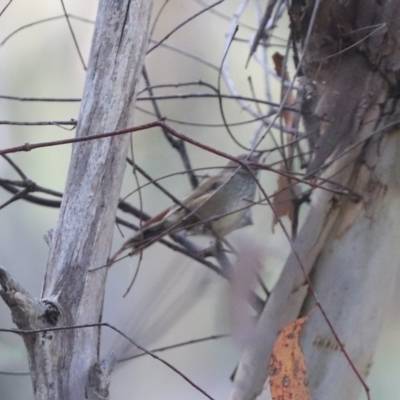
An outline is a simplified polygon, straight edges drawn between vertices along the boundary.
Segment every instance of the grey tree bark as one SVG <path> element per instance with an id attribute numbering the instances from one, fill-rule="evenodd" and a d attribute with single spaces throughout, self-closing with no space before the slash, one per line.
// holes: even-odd
<path id="1" fill-rule="evenodd" d="M 400 1 L 394 0 L 379 2 L 368 0 L 291 1 L 292 35 L 302 47 L 303 57 L 302 73 L 306 89 L 303 112 L 304 121 L 313 145 L 314 157 L 309 166 L 309 176 L 318 175 L 322 166 L 326 169 L 322 176 L 331 180 L 324 185 L 331 188 L 346 187 L 356 196 L 338 196 L 319 188 L 314 192 L 310 212 L 294 244 L 294 248 L 259 320 L 254 340 L 246 347 L 235 377 L 231 400 L 253 400 L 264 390 L 272 347 L 278 333 L 286 324 L 311 310 L 315 302 L 308 288 L 294 252 L 298 255 L 306 271 L 310 275 L 318 298 L 352 361 L 363 378 L 367 377 L 386 310 L 392 294 L 394 275 L 399 263 L 400 253 L 398 245 L 400 226 L 400 133 L 397 128 L 398 114 L 397 99 L 400 62 L 399 31 L 397 17 L 400 11 Z M 357 399 L 362 389 L 361 383 L 346 360 L 320 311 L 316 310 L 311 316 L 303 331 L 302 340 L 310 381 L 311 398 L 315 400 L 344 399 L 348 400 Z M 310 40 L 305 40 L 310 30 Z"/>
<path id="2" fill-rule="evenodd" d="M 93 268 L 106 265 L 111 245 L 116 211 L 125 167 L 129 135 L 76 144 L 73 148 L 65 192 L 57 225 L 51 236 L 50 252 L 41 300 L 27 294 L 2 268 L 0 275 L 0 282 L 3 288 L 2 296 L 11 309 L 14 322 L 22 329 L 35 329 L 96 323 L 101 321 L 106 275 L 106 269 L 89 272 Z M 122 129 L 133 125 L 133 113 L 136 96 L 136 84 L 141 73 L 148 42 L 148 30 L 152 1 L 146 0 L 100 0 L 89 63 L 76 136 L 81 137 Z M 112 365 L 111 358 L 101 364 L 98 353 L 100 329 L 90 328 L 33 334 L 23 337 L 27 349 L 35 396 L 36 400 L 55 399 L 108 399 L 108 374 Z"/>
<path id="3" fill-rule="evenodd" d="M 309 167 L 309 176 L 319 176 L 321 168 L 326 188 L 349 188 L 348 195 L 339 196 L 323 189 L 314 191 L 310 212 L 294 244 L 294 248 L 259 320 L 254 339 L 245 350 L 236 374 L 231 399 L 254 399 L 264 390 L 272 346 L 279 331 L 294 319 L 309 312 L 315 303 L 294 253 L 298 255 L 315 288 L 317 296 L 356 367 L 363 377 L 367 376 L 384 315 L 392 293 L 393 277 L 400 255 L 398 245 L 400 192 L 399 133 L 396 128 L 397 100 L 400 61 L 398 20 L 400 0 L 324 0 L 292 0 L 290 13 L 294 40 L 303 52 L 302 64 L 303 84 L 305 88 L 303 118 L 315 155 Z M 50 328 L 100 322 L 103 302 L 106 270 L 88 271 L 106 263 L 111 243 L 115 215 L 126 157 L 128 136 L 75 144 L 59 221 L 51 237 L 50 255 L 41 299 L 35 299 L 15 282 L 4 269 L 0 269 L 1 295 L 10 307 L 15 323 L 22 329 Z M 101 0 L 98 15 L 77 133 L 81 137 L 124 128 L 133 124 L 132 113 L 134 107 L 136 82 L 141 71 L 148 40 L 147 31 L 152 2 L 143 0 Z M 100 329 L 89 328 L 25 335 L 36 399 L 103 399 L 109 397 L 108 384 L 112 358 L 100 362 L 98 352 Z M 340 350 L 319 310 L 312 314 L 303 332 L 303 348 L 307 359 L 312 399 L 356 399 L 362 387 Z"/>

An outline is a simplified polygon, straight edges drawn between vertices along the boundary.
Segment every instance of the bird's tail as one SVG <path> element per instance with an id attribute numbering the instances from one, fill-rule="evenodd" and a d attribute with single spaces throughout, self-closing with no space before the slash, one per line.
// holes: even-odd
<path id="1" fill-rule="evenodd" d="M 119 256 L 127 250 L 132 250 L 129 254 L 131 256 L 135 254 L 138 249 L 142 250 L 151 244 L 156 237 L 162 236 L 166 229 L 165 221 L 161 221 L 145 228 L 135 234 L 132 238 L 128 239 L 116 253 L 110 258 L 109 262 L 111 263 L 115 261 Z"/>

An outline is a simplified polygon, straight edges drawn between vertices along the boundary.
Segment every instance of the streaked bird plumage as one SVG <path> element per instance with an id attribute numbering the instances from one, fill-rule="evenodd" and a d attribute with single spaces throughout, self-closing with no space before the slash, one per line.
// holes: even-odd
<path id="1" fill-rule="evenodd" d="M 205 179 L 191 192 L 182 200 L 181 204 L 174 205 L 145 223 L 140 231 L 124 243 L 122 247 L 111 259 L 113 261 L 126 250 L 142 249 L 153 243 L 157 238 L 184 228 L 189 234 L 210 234 L 221 238 L 244 225 L 243 221 L 248 213 L 256 191 L 256 183 L 255 179 L 258 171 L 254 168 L 250 168 L 251 172 L 234 161 L 230 161 L 219 174 Z M 247 159 L 256 163 L 259 159 L 260 155 L 253 155 Z M 243 155 L 237 158 L 244 160 L 247 156 Z"/>

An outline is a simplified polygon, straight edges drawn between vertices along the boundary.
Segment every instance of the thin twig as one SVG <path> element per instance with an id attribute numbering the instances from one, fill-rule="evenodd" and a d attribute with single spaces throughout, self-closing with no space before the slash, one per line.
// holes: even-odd
<path id="1" fill-rule="evenodd" d="M 66 20 L 71 34 L 77 51 L 85 72 L 87 69 L 85 62 L 81 53 L 80 48 L 78 43 L 74 32 L 72 26 L 67 12 L 65 7 L 64 0 L 60 0 L 63 9 L 64 15 Z"/>
<path id="2" fill-rule="evenodd" d="M 24 336 L 48 332 L 55 332 L 69 330 L 84 329 L 93 328 L 106 327 L 114 331 L 124 338 L 134 346 L 158 361 L 162 363 L 179 375 L 193 387 L 200 392 L 210 400 L 214 400 L 210 395 L 197 385 L 178 369 L 168 362 L 142 346 L 135 341 L 127 335 L 122 331 L 111 324 L 105 322 L 100 323 L 90 324 L 68 326 L 26 330 L 20 329 L 10 329 L 0 328 L 0 332 L 11 333 Z"/>
<path id="3" fill-rule="evenodd" d="M 157 23 L 161 15 L 169 1 L 170 0 L 165 0 L 163 4 L 160 8 L 160 9 L 156 15 L 154 19 L 153 25 L 149 31 L 149 37 L 152 38 L 155 29 L 157 25 Z"/>
<path id="4" fill-rule="evenodd" d="M 49 125 L 53 126 L 57 126 L 61 127 L 63 125 L 67 125 L 74 126 L 74 128 L 77 124 L 77 121 L 73 120 L 67 121 L 38 121 L 34 122 L 22 121 L 20 122 L 16 121 L 0 120 L 0 125 L 5 125 L 26 126 L 45 126 Z"/>
<path id="5" fill-rule="evenodd" d="M 195 174 L 191 172 L 192 168 L 190 160 L 185 146 L 185 142 L 181 140 L 176 140 L 172 138 L 168 131 L 162 128 L 164 135 L 172 147 L 177 150 L 182 160 L 184 166 L 188 174 L 192 189 L 195 189 L 198 185 L 198 180 Z M 150 80 L 146 69 L 144 66 L 143 71 L 143 76 L 145 80 L 147 87 L 150 96 L 154 96 L 152 88 L 150 84 Z M 152 103 L 155 113 L 158 119 L 162 118 L 161 112 L 155 99 L 153 98 Z"/>
<path id="6" fill-rule="evenodd" d="M 213 335 L 208 337 L 197 339 L 193 339 L 188 341 L 175 344 L 154 349 L 151 350 L 152 353 L 160 352 L 173 349 L 182 347 L 194 344 L 202 343 L 207 341 L 216 340 L 229 337 L 231 336 L 228 334 L 221 334 L 219 335 Z M 133 359 L 139 358 L 143 356 L 147 355 L 147 353 L 141 353 L 139 354 L 117 360 L 117 362 L 122 362 L 129 361 Z"/>
<path id="7" fill-rule="evenodd" d="M 9 1 L 6 5 L 1 11 L 0 13 L 0 17 L 1 17 L 12 2 L 14 0 L 9 0 Z"/>
<path id="8" fill-rule="evenodd" d="M 53 98 L 33 97 L 26 97 L 14 96 L 0 95 L 0 99 L 9 100 L 13 100 L 25 102 L 76 102 L 80 102 L 82 98 Z"/>
<path id="9" fill-rule="evenodd" d="M 220 0 L 215 3 L 214 3 L 195 14 L 184 21 L 180 24 L 179 24 L 170 32 L 162 39 L 155 45 L 148 50 L 147 53 L 148 54 L 150 53 L 159 46 L 165 41 L 173 34 L 186 24 L 199 16 L 205 12 L 211 9 L 225 1 L 226 0 Z"/>
<path id="10" fill-rule="evenodd" d="M 14 31 L 5 38 L 0 44 L 0 46 L 2 46 L 13 36 L 17 33 L 23 30 L 39 24 L 65 18 L 65 15 L 61 15 L 59 16 L 58 16 L 47 18 L 24 25 Z M 81 17 L 70 14 L 68 14 L 69 18 L 71 19 L 75 19 L 82 22 L 86 22 L 94 25 L 94 21 Z"/>

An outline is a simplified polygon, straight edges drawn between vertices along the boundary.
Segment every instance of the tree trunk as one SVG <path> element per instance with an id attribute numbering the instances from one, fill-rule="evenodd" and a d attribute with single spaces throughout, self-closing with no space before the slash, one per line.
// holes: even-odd
<path id="1" fill-rule="evenodd" d="M 399 132 L 395 129 L 397 109 L 395 95 L 398 91 L 398 73 L 400 65 L 400 54 L 397 16 L 400 11 L 400 0 L 378 2 L 370 0 L 356 1 L 305 1 L 292 0 L 291 12 L 293 35 L 301 45 L 303 54 L 301 70 L 306 91 L 303 105 L 304 121 L 313 145 L 314 157 L 308 168 L 310 177 L 318 175 L 324 167 L 323 178 L 329 178 L 330 182 L 323 185 L 333 189 L 348 187 L 350 195 L 339 196 L 320 188 L 314 192 L 309 214 L 294 244 L 294 249 L 312 280 L 317 297 L 356 368 L 363 378 L 368 375 L 377 340 L 392 292 L 394 277 L 400 255 L 398 245 L 400 226 L 400 181 Z M 304 276 L 296 258 L 292 252 L 259 320 L 254 339 L 244 352 L 236 374 L 231 398 L 235 400 L 254 400 L 263 390 L 268 374 L 268 366 L 273 344 L 279 331 L 287 324 L 302 314 L 307 314 L 314 306 L 314 297 L 308 291 Z M 316 400 L 339 399 L 357 399 L 362 389 L 361 383 L 347 361 L 320 311 L 316 310 L 311 316 L 303 331 L 302 340 L 310 380 L 311 398 Z M 312 33 L 307 41 L 308 30 Z"/>
<path id="2" fill-rule="evenodd" d="M 25 292 L 2 269 L 0 278 L 4 291 L 2 295 L 12 309 L 13 318 L 19 328 L 34 329 L 96 323 L 101 321 L 106 275 L 106 268 L 89 273 L 89 270 L 106 264 L 111 245 L 116 211 L 125 167 L 129 135 L 76 144 L 73 148 L 67 182 L 58 223 L 51 237 L 50 253 L 41 301 L 34 299 Z M 133 125 L 133 113 L 136 96 L 136 84 L 141 73 L 148 42 L 148 30 L 152 1 L 142 0 L 100 0 L 86 81 L 76 135 L 80 137 L 122 129 Z M 96 328 L 41 333 L 24 336 L 36 399 L 61 399 L 108 398 L 108 376 L 100 376 L 108 373 L 109 364 L 100 365 L 98 358 L 100 330 Z"/>

